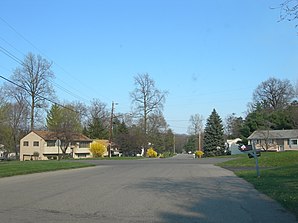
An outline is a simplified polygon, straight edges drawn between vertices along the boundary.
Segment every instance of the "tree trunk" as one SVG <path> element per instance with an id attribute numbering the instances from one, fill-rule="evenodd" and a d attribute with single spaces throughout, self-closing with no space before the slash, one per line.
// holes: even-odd
<path id="1" fill-rule="evenodd" d="M 32 95 L 31 98 L 31 125 L 30 128 L 32 132 L 34 129 L 34 110 L 35 104 L 34 95 Z"/>

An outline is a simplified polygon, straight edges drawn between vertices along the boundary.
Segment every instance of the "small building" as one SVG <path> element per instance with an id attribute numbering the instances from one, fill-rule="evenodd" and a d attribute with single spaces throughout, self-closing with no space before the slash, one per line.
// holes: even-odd
<path id="1" fill-rule="evenodd" d="M 20 140 L 20 161 L 27 160 L 46 160 L 56 158 L 63 153 L 59 144 L 63 143 L 63 135 L 55 132 L 47 131 L 32 131 Z M 76 133 L 69 134 L 71 139 L 66 151 L 66 154 L 73 158 L 88 158 L 92 156 L 89 149 L 91 144 L 92 140 L 82 134 Z"/>
<path id="2" fill-rule="evenodd" d="M 239 154 L 243 153 L 239 150 L 239 145 L 238 143 L 243 141 L 239 138 L 234 138 L 236 139 L 228 139 L 226 143 L 228 148 L 231 152 L 231 155 Z"/>
<path id="3" fill-rule="evenodd" d="M 2 160 L 6 158 L 6 152 L 8 152 L 4 149 L 4 145 L 0 144 L 0 160 Z"/>
<path id="4" fill-rule="evenodd" d="M 254 141 L 256 146 L 256 147 L 260 149 L 264 149 L 270 151 L 281 151 L 294 150 L 298 150 L 298 129 L 292 129 L 290 130 L 259 130 L 255 131 L 248 137 L 249 143 L 249 144 L 253 144 Z"/>

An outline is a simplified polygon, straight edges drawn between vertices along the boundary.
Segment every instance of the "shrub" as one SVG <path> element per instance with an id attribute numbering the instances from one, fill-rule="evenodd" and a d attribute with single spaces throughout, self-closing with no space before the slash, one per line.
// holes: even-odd
<path id="1" fill-rule="evenodd" d="M 153 148 L 149 148 L 147 151 L 147 156 L 150 158 L 156 158 L 157 157 L 157 153 L 156 150 L 155 152 Z"/>
<path id="2" fill-rule="evenodd" d="M 199 150 L 200 151 L 196 151 L 195 153 L 196 157 L 197 157 L 201 158 L 202 156 L 203 154 L 204 156 L 204 152 Z"/>
<path id="3" fill-rule="evenodd" d="M 39 156 L 39 152 L 36 151 L 34 152 L 33 153 L 34 160 L 38 160 Z"/>
<path id="4" fill-rule="evenodd" d="M 164 152 L 164 153 L 160 155 L 160 158 L 168 158 L 173 156 L 173 154 L 171 152 L 167 151 L 168 152 Z"/>
<path id="5" fill-rule="evenodd" d="M 107 150 L 106 145 L 102 143 L 98 142 L 94 141 L 96 142 L 92 142 L 90 146 L 90 152 L 92 153 L 93 157 L 103 157 Z"/>

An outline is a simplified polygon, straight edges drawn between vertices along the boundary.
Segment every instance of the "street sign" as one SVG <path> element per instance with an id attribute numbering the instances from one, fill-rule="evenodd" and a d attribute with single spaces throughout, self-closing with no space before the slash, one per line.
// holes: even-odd
<path id="1" fill-rule="evenodd" d="M 61 145 L 61 140 L 59 139 L 57 139 L 55 143 L 56 146 L 60 147 Z"/>

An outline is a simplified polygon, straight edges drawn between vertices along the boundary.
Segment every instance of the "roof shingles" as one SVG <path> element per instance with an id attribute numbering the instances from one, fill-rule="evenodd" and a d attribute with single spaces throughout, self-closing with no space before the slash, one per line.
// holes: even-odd
<path id="1" fill-rule="evenodd" d="M 58 133 L 49 131 L 32 131 L 36 134 L 45 140 L 57 140 L 58 138 L 62 138 L 62 133 Z M 89 142 L 93 141 L 86 136 L 82 134 L 78 133 L 71 133 L 71 137 L 73 140 L 74 141 L 91 141 Z"/>
<path id="2" fill-rule="evenodd" d="M 290 130 L 257 130 L 252 133 L 248 138 L 249 140 L 256 139 L 262 139 L 266 138 L 271 139 L 297 139 L 298 137 L 298 129 L 294 129 Z"/>

